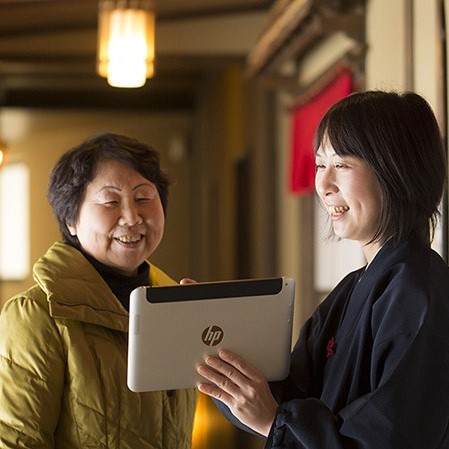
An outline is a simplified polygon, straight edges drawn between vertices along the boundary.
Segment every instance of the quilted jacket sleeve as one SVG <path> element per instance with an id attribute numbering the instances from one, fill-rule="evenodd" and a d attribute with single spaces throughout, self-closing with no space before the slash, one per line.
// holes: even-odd
<path id="1" fill-rule="evenodd" d="M 54 434 L 60 411 L 60 405 L 64 379 L 64 365 L 63 348 L 56 325 L 45 308 L 45 303 L 40 303 L 25 296 L 17 296 L 5 304 L 0 316 L 0 448 L 50 448 L 54 446 Z"/>

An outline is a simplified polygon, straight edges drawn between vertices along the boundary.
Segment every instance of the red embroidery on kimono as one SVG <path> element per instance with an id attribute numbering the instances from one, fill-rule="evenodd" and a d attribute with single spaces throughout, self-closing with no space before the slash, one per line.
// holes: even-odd
<path id="1" fill-rule="evenodd" d="M 326 349 L 326 357 L 328 358 L 332 356 L 335 352 L 336 346 L 336 342 L 335 337 L 333 337 L 328 341 Z"/>

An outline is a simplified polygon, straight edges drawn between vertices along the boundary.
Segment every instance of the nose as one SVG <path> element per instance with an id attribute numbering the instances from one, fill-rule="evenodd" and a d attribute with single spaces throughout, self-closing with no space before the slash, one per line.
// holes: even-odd
<path id="1" fill-rule="evenodd" d="M 324 197 L 332 193 L 338 192 L 338 188 L 335 177 L 332 167 L 326 167 L 324 170 L 320 170 L 316 173 L 315 182 L 315 187 L 318 194 L 322 197 Z"/>
<path id="2" fill-rule="evenodd" d="M 138 206 L 132 202 L 122 202 L 121 213 L 119 223 L 120 226 L 126 226 L 131 227 L 137 224 L 142 223 L 143 220 L 140 214 Z"/>

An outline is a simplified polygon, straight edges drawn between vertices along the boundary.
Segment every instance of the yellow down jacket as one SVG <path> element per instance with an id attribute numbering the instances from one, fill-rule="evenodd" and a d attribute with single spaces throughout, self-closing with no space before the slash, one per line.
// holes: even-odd
<path id="1" fill-rule="evenodd" d="M 92 265 L 74 248 L 58 242 L 35 264 L 33 273 L 37 284 L 27 291 L 12 298 L 5 304 L 0 316 L 0 448 L 28 448 L 87 449 L 91 448 L 136 449 L 186 449 L 191 447 L 191 435 L 195 403 L 195 391 L 191 389 L 167 392 L 133 393 L 126 386 L 128 314 Z M 149 283 L 153 285 L 172 284 L 173 280 L 151 264 Z"/>

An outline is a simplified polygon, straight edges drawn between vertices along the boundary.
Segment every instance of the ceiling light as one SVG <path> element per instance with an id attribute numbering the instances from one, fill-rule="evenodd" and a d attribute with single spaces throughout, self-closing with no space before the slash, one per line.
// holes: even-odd
<path id="1" fill-rule="evenodd" d="M 106 77 L 110 86 L 119 87 L 134 88 L 143 86 L 148 78 L 152 77 L 154 73 L 155 17 L 151 0 L 99 0 L 99 20 L 98 39 L 97 70 L 100 76 Z"/>
<path id="2" fill-rule="evenodd" d="M 0 167 L 3 167 L 1 166 L 6 165 L 6 146 L 1 140 L 0 143 Z"/>

